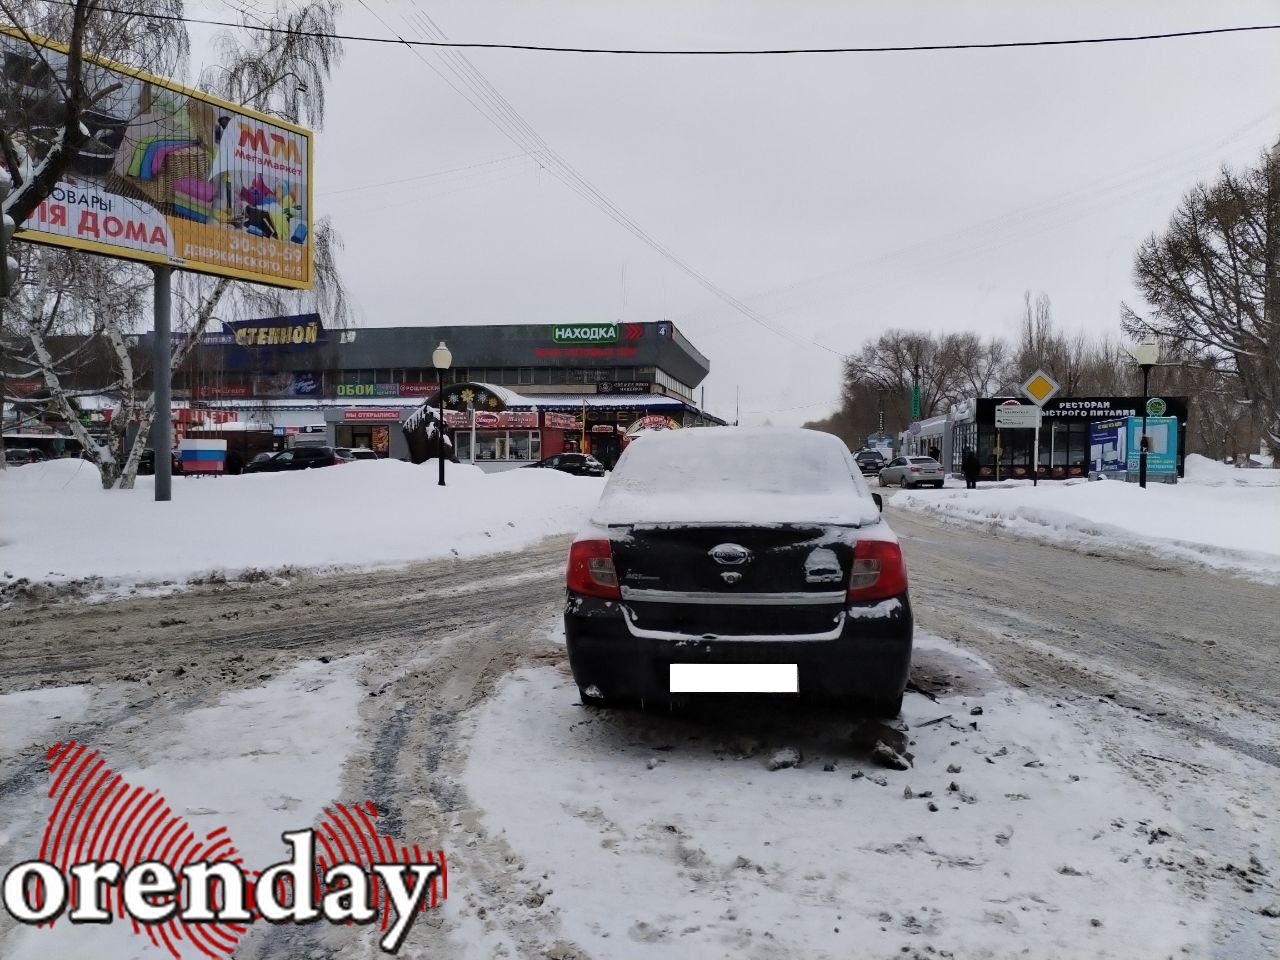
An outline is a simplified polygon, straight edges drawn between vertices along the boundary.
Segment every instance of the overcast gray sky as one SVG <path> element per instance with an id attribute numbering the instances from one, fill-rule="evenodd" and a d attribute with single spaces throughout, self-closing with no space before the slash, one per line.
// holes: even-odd
<path id="1" fill-rule="evenodd" d="M 1129 277 L 1134 247 L 1165 223 L 1184 190 L 1222 165 L 1247 163 L 1280 137 L 1280 31 L 1087 47 L 739 58 L 676 58 L 472 51 L 466 55 L 550 146 L 651 236 L 789 336 L 779 336 L 730 307 L 569 189 L 444 80 L 480 100 L 434 52 L 351 42 L 330 90 L 327 121 L 316 142 L 316 212 L 332 216 L 346 243 L 343 269 L 365 326 L 671 319 L 711 359 L 707 408 L 731 419 L 739 385 L 743 423 L 797 423 L 829 414 L 838 396 L 840 357 L 887 327 L 1012 333 L 1024 289 L 1046 292 L 1067 327 L 1114 332 L 1121 300 L 1136 301 Z M 702 48 L 911 44 L 1042 39 L 1280 23 L 1280 1 L 1168 0 L 1053 3 L 1006 0 L 806 2 L 550 0 L 352 0 L 341 21 L 345 33 L 426 38 L 425 12 L 454 40 L 570 45 Z"/>

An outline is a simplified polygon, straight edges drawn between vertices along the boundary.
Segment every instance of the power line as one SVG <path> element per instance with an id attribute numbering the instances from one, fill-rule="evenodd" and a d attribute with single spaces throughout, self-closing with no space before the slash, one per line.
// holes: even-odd
<path id="1" fill-rule="evenodd" d="M 509 155 L 475 163 L 432 171 L 423 174 L 397 179 L 380 181 L 332 190 L 319 192 L 317 196 L 322 197 L 331 196 L 426 180 L 468 170 L 507 163 L 525 158 L 525 153 Z"/>
<path id="2" fill-rule="evenodd" d="M 487 42 L 464 42 L 441 39 L 425 40 L 299 30 L 169 14 L 148 13 L 97 6 L 96 12 L 134 16 L 156 20 L 177 21 L 192 24 L 346 41 L 437 48 L 520 51 L 529 52 L 640 56 L 767 56 L 894 53 L 989 50 L 1128 43 L 1280 30 L 1280 24 L 1263 24 L 1153 33 L 1074 38 L 960 43 L 830 47 L 708 49 L 630 48 L 589 47 Z M 75 0 L 51 0 L 63 6 L 75 6 Z"/>
<path id="3" fill-rule="evenodd" d="M 437 51 L 444 65 L 479 101 L 460 89 L 415 48 L 412 52 L 510 140 L 537 158 L 544 168 L 571 190 L 599 209 L 625 229 L 733 309 L 765 329 L 796 345 L 803 343 L 795 334 L 777 327 L 686 262 L 649 233 L 589 181 L 552 148 L 464 54 L 451 50 Z M 418 26 L 443 41 L 448 40 L 443 30 L 414 3 L 418 16 Z M 400 36 L 365 0 L 358 1 L 393 34 Z"/>

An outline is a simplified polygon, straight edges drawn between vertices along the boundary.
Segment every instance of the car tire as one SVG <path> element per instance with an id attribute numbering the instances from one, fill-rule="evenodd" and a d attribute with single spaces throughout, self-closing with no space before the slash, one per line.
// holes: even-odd
<path id="1" fill-rule="evenodd" d="M 884 488 L 888 487 L 888 483 L 886 481 L 883 476 L 878 477 L 878 482 L 880 487 Z"/>
<path id="2" fill-rule="evenodd" d="M 900 713 L 904 694 L 900 691 L 896 696 L 874 697 L 868 697 L 859 702 L 861 712 L 879 719 L 893 719 L 898 717 Z"/>
<path id="3" fill-rule="evenodd" d="M 910 484 L 906 476 L 904 474 L 900 480 L 900 487 L 905 490 L 911 489 Z"/>
<path id="4" fill-rule="evenodd" d="M 935 489 L 943 489 L 944 485 L 944 481 L 940 481 L 934 484 Z"/>

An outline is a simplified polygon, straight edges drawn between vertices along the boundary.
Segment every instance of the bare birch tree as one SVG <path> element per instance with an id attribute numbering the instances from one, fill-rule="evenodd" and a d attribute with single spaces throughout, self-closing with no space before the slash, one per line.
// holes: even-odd
<path id="1" fill-rule="evenodd" d="M 319 129 L 323 122 L 325 88 L 342 52 L 341 41 L 333 36 L 340 5 L 336 0 L 315 0 L 298 8 L 282 5 L 269 20 L 246 10 L 242 15 L 245 25 L 266 26 L 266 31 L 227 31 L 217 39 L 224 62 L 205 71 L 200 81 L 208 91 L 265 112 L 288 113 L 288 118 Z M 122 445 L 97 443 L 74 415 L 72 397 L 62 383 L 66 361 L 49 348 L 57 315 L 47 315 L 48 282 L 37 273 L 25 285 L 26 302 L 20 314 L 31 349 L 25 360 L 43 378 L 52 410 L 65 420 L 89 458 L 98 466 L 105 487 L 131 488 L 155 417 L 154 393 L 139 396 L 138 383 L 143 371 L 136 370 L 129 348 L 133 313 L 98 311 L 89 339 L 100 337 L 109 345 L 114 367 L 103 388 L 120 394 L 120 423 L 137 425 L 135 440 L 121 460 Z M 239 316 L 296 309 L 314 309 L 341 323 L 347 312 L 346 294 L 335 261 L 341 242 L 326 220 L 320 220 L 312 236 L 315 284 L 311 291 L 294 292 L 195 274 L 179 274 L 174 296 L 175 330 L 185 335 L 176 346 L 172 360 L 174 369 L 182 366 L 220 308 Z M 166 52 L 175 64 L 185 59 L 188 44 L 184 34 L 170 39 Z M 84 34 L 91 34 L 100 12 L 94 3 L 84 3 Z M 128 43 L 132 36 L 119 25 L 111 35 L 120 43 Z M 107 50 L 112 59 L 128 61 L 129 50 Z M 119 265 L 122 271 L 145 274 L 144 268 Z M 92 291 L 78 291 L 87 303 L 93 299 Z M 74 301 L 77 292 L 68 290 L 63 296 Z M 53 6 L 35 3 L 30 8 Z"/>
<path id="2" fill-rule="evenodd" d="M 1144 241 L 1135 258 L 1134 279 L 1149 307 L 1145 314 L 1124 306 L 1122 326 L 1135 339 L 1154 336 L 1167 345 L 1192 344 L 1203 357 L 1234 372 L 1240 400 L 1254 405 L 1267 442 L 1273 450 L 1280 450 L 1280 148 L 1279 144 L 1254 166 L 1240 171 L 1224 170 L 1214 183 L 1197 185 L 1184 197 L 1165 231 Z"/>

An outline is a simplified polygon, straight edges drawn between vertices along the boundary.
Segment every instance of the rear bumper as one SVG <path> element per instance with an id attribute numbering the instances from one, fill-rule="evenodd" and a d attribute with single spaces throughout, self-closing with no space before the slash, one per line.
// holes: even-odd
<path id="1" fill-rule="evenodd" d="M 838 636 L 828 639 L 651 638 L 634 635 L 625 622 L 621 603 L 569 594 L 566 606 L 565 621 L 567 647 L 574 678 L 581 687 L 597 686 L 604 697 L 626 699 L 646 698 L 655 699 L 669 696 L 670 664 L 681 663 L 797 663 L 800 695 L 810 699 L 891 699 L 904 691 L 910 668 L 913 622 L 907 593 L 890 601 L 850 609 L 861 615 L 847 616 Z"/>

